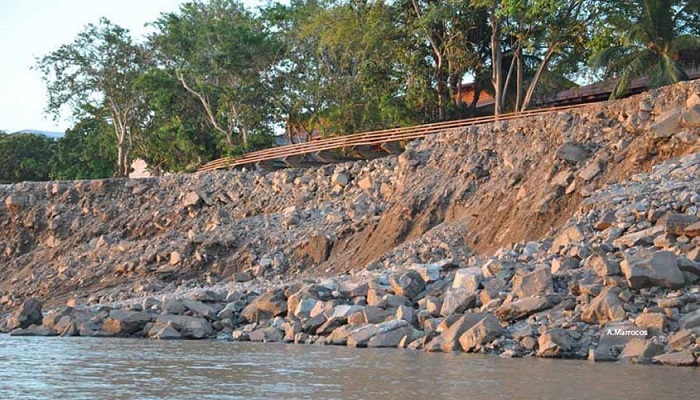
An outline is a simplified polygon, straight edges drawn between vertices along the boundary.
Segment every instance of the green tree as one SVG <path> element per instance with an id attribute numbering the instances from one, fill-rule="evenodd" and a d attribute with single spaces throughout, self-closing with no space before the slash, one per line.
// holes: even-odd
<path id="1" fill-rule="evenodd" d="M 263 10 L 263 16 L 270 22 L 284 44 L 284 54 L 271 75 L 271 96 L 280 112 L 289 137 L 302 130 L 309 132 L 319 130 L 327 134 L 340 134 L 413 123 L 423 121 L 407 105 L 407 71 L 403 58 L 409 41 L 397 21 L 397 10 L 384 2 L 366 2 L 295 0 L 288 5 L 275 4 Z"/>
<path id="2" fill-rule="evenodd" d="M 591 67 L 603 69 L 605 76 L 618 79 L 610 98 L 617 98 L 624 95 L 634 79 L 644 77 L 648 79 L 650 87 L 654 88 L 689 79 L 684 69 L 692 58 L 696 57 L 700 48 L 700 38 L 693 34 L 698 28 L 690 22 L 698 20 L 699 1 L 695 0 L 633 0 L 629 1 L 609 1 L 603 2 L 604 15 L 600 22 L 614 28 L 602 31 L 607 37 L 597 39 L 596 43 L 599 47 L 590 60 Z"/>
<path id="3" fill-rule="evenodd" d="M 139 132 L 134 142 L 133 156 L 145 160 L 154 173 L 186 171 L 194 171 L 201 161 L 218 158 L 222 155 L 218 148 L 218 137 L 200 111 L 201 106 L 182 86 L 179 81 L 164 70 L 157 68 L 153 68 L 138 78 L 134 86 L 141 95 Z"/>
<path id="4" fill-rule="evenodd" d="M 437 120 L 443 120 L 455 116 L 449 109 L 462 107 L 460 91 L 462 80 L 468 72 L 479 80 L 478 75 L 482 74 L 488 57 L 489 30 L 486 13 L 483 8 L 476 8 L 469 1 L 455 0 L 411 0 L 403 4 L 397 1 L 396 8 L 407 9 L 403 23 L 406 35 L 412 39 L 405 51 L 412 52 L 417 56 L 406 62 L 407 70 L 412 71 L 414 77 L 416 72 L 423 71 L 426 75 L 424 81 L 429 83 L 428 88 L 436 98 Z M 423 61 L 429 61 L 427 66 L 422 65 Z"/>
<path id="5" fill-rule="evenodd" d="M 565 75 L 575 71 L 579 63 L 584 60 L 589 22 L 596 16 L 594 2 L 586 0 L 504 0 L 502 12 L 504 17 L 510 24 L 509 30 L 507 23 L 503 30 L 514 37 L 515 43 L 511 50 L 517 65 L 517 78 L 516 111 L 525 111 L 531 104 L 538 88 L 544 77 L 545 72 L 558 63 L 568 63 L 567 68 L 557 70 Z M 527 83 L 523 78 L 524 59 L 533 60 L 532 75 Z"/>
<path id="6" fill-rule="evenodd" d="M 280 47 L 261 19 L 236 0 L 212 0 L 207 2 L 197 1 L 184 4 L 177 13 L 164 14 L 153 24 L 157 31 L 150 39 L 158 60 L 200 104 L 207 119 L 214 129 L 223 135 L 228 145 L 232 147 L 240 143 L 247 149 L 250 136 L 256 134 L 265 135 L 271 133 L 271 105 L 264 81 L 272 66 L 276 63 Z"/>
<path id="7" fill-rule="evenodd" d="M 38 60 L 37 67 L 43 73 L 48 91 L 48 111 L 58 117 L 65 106 L 69 107 L 75 117 L 80 118 L 85 117 L 85 110 L 107 108 L 116 139 L 117 159 L 116 175 L 127 176 L 129 172 L 129 154 L 138 98 L 132 87 L 133 82 L 140 74 L 146 59 L 143 48 L 133 43 L 127 30 L 111 23 L 108 19 L 102 18 L 98 24 L 89 24 L 76 38 L 73 43 L 65 45 Z"/>
<path id="8" fill-rule="evenodd" d="M 473 5 L 487 11 L 491 30 L 490 46 L 491 54 L 490 60 L 495 104 L 495 114 L 501 114 L 508 99 L 508 91 L 514 68 L 516 77 L 515 111 L 523 111 L 529 107 L 546 72 L 555 64 L 567 63 L 568 70 L 557 68 L 558 72 L 566 74 L 579 67 L 575 55 L 583 54 L 589 22 L 594 15 L 594 1 L 584 0 L 474 0 Z M 510 59 L 510 68 L 504 68 L 505 59 Z"/>
<path id="9" fill-rule="evenodd" d="M 6 134 L 0 130 L 0 183 L 12 183 L 24 181 L 44 181 L 49 180 L 49 161 L 55 152 L 56 144 L 53 140 L 42 135 L 28 134 Z"/>
<path id="10" fill-rule="evenodd" d="M 117 155 L 115 150 L 117 139 L 113 132 L 114 127 L 102 116 L 94 111 L 89 115 L 80 120 L 71 128 L 66 131 L 65 136 L 59 139 L 56 144 L 56 150 L 50 162 L 50 175 L 52 179 L 59 180 L 94 179 L 106 178 L 115 175 Z"/>

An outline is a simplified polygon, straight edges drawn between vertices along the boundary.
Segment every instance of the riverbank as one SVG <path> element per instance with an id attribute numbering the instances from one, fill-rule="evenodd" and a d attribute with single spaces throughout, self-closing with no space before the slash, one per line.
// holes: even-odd
<path id="1" fill-rule="evenodd" d="M 700 82 L 682 84 L 603 106 L 437 135 L 412 144 L 398 157 L 305 170 L 212 173 L 141 180 L 16 185 L 2 188 L 5 207 L 2 212 L 4 260 L 1 305 L 11 313 L 0 328 L 14 335 L 113 336 L 146 337 L 160 340 L 219 338 L 232 340 L 402 348 L 432 352 L 469 352 L 511 357 L 567 358 L 695 366 L 700 352 L 700 121 Z"/>

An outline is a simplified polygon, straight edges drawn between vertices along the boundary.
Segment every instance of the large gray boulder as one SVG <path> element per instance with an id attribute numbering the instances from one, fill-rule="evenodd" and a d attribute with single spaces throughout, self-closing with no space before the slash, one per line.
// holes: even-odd
<path id="1" fill-rule="evenodd" d="M 249 340 L 255 342 L 279 342 L 283 340 L 284 334 L 280 330 L 273 326 L 257 329 L 249 334 Z"/>
<path id="2" fill-rule="evenodd" d="M 441 307 L 440 314 L 445 317 L 456 314 L 460 314 L 476 305 L 476 295 L 463 287 L 457 288 L 450 288 L 446 291 L 443 302 Z"/>
<path id="3" fill-rule="evenodd" d="M 590 154 L 588 150 L 584 146 L 572 142 L 568 142 L 570 143 L 565 143 L 558 148 L 556 152 L 556 156 L 561 159 L 569 163 L 574 164 L 580 163 L 588 158 Z"/>
<path id="4" fill-rule="evenodd" d="M 177 340 L 182 339 L 182 336 L 178 330 L 174 328 L 171 323 L 157 323 L 149 330 L 148 335 L 151 339 L 160 340 Z"/>
<path id="5" fill-rule="evenodd" d="M 547 267 L 541 267 L 532 272 L 522 275 L 516 275 L 513 279 L 513 292 L 520 298 L 532 297 L 539 294 L 550 293 L 553 291 L 553 283 L 550 271 Z"/>
<path id="6" fill-rule="evenodd" d="M 691 329 L 700 327 L 700 309 L 694 311 L 683 316 L 680 320 L 680 324 L 682 329 Z"/>
<path id="7" fill-rule="evenodd" d="M 109 317 L 105 319 L 102 329 L 106 332 L 117 334 L 133 334 L 142 330 L 151 319 L 150 315 L 142 312 L 115 310 L 109 312 Z"/>
<path id="8" fill-rule="evenodd" d="M 575 343 L 574 339 L 570 336 L 566 330 L 559 328 L 554 329 L 549 329 L 542 335 L 538 339 L 538 349 L 537 356 L 540 357 L 549 358 L 562 357 L 570 354 L 574 349 Z"/>
<path id="9" fill-rule="evenodd" d="M 452 352 L 457 350 L 461 350 L 462 347 L 459 341 L 461 337 L 465 332 L 485 318 L 489 314 L 483 313 L 466 313 L 438 336 L 432 339 L 425 347 L 425 351 L 432 352 Z"/>
<path id="10" fill-rule="evenodd" d="M 403 296 L 409 299 L 412 299 L 419 295 L 425 288 L 426 284 L 420 273 L 414 270 L 408 270 L 408 271 L 401 273 L 391 275 L 390 279 L 390 283 L 396 294 Z"/>
<path id="11" fill-rule="evenodd" d="M 43 320 L 42 307 L 42 303 L 38 300 L 33 298 L 29 298 L 7 319 L 7 326 L 8 330 L 22 329 L 27 328 L 32 325 L 41 325 Z"/>
<path id="12" fill-rule="evenodd" d="M 658 355 L 652 359 L 655 362 L 663 365 L 678 366 L 696 366 L 696 359 L 693 353 L 688 350 L 684 350 L 684 351 Z"/>
<path id="13" fill-rule="evenodd" d="M 213 336 L 213 329 L 211 324 L 206 319 L 199 317 L 184 316 L 165 314 L 158 317 L 155 324 L 161 326 L 169 324 L 181 334 L 183 338 L 190 339 L 203 339 Z M 149 336 L 151 335 L 151 331 L 149 331 Z"/>
<path id="14" fill-rule="evenodd" d="M 45 326 L 35 325 L 28 326 L 30 327 L 20 329 L 16 329 L 10 332 L 10 336 L 15 336 L 19 337 L 24 336 L 55 336 L 58 334 L 54 330 L 50 328 Z"/>
<path id="15" fill-rule="evenodd" d="M 589 360 L 594 361 L 615 361 L 628 343 L 635 339 L 646 339 L 645 331 L 639 328 L 627 321 L 614 321 L 606 324 L 601 330 L 597 346 L 589 351 Z"/>
<path id="16" fill-rule="evenodd" d="M 593 269 L 599 276 L 604 278 L 608 276 L 620 275 L 621 273 L 619 262 L 609 258 L 603 254 L 594 254 L 586 260 L 586 266 Z"/>
<path id="17" fill-rule="evenodd" d="M 620 320 L 625 317 L 625 312 L 622 301 L 618 298 L 619 288 L 606 287 L 585 309 L 581 316 L 581 320 L 590 324 L 604 324 L 610 321 Z"/>
<path id="18" fill-rule="evenodd" d="M 212 307 L 206 304 L 199 301 L 188 300 L 184 300 L 183 304 L 186 308 L 194 313 L 207 319 L 213 321 L 219 320 L 216 310 Z"/>
<path id="19" fill-rule="evenodd" d="M 495 313 L 498 318 L 503 321 L 514 321 L 528 316 L 536 312 L 549 308 L 550 304 L 546 298 L 540 297 L 529 297 L 522 299 L 505 304 L 496 309 Z"/>
<path id="20" fill-rule="evenodd" d="M 273 289 L 257 297 L 252 303 L 245 307 L 241 313 L 242 317 L 251 322 L 256 322 L 263 320 L 270 319 L 279 316 L 284 316 L 288 310 L 287 299 L 284 294 L 284 291 L 280 289 Z"/>
<path id="21" fill-rule="evenodd" d="M 504 331 L 496 317 L 492 314 L 487 314 L 484 318 L 461 335 L 459 341 L 463 351 L 468 352 L 474 351 L 476 349 L 480 346 L 488 343 L 503 335 Z"/>
<path id="22" fill-rule="evenodd" d="M 403 326 L 387 332 L 380 333 L 370 339 L 367 344 L 367 348 L 396 348 L 402 340 L 406 339 L 409 343 L 421 337 L 422 333 L 411 326 Z"/>
<path id="23" fill-rule="evenodd" d="M 352 347 L 367 347 L 371 339 L 378 335 L 387 333 L 401 328 L 408 327 L 410 328 L 410 324 L 404 320 L 391 320 L 375 325 L 373 324 L 361 325 L 351 329 L 347 336 L 347 346 Z M 388 341 L 392 338 L 386 337 L 381 340 L 384 341 Z M 377 348 L 380 342 L 376 341 L 373 343 Z"/>
<path id="24" fill-rule="evenodd" d="M 483 276 L 481 268 L 475 267 L 469 268 L 463 268 L 456 271 L 452 286 L 454 288 L 465 288 L 468 292 L 472 293 L 476 293 L 482 280 Z"/>
<path id="25" fill-rule="evenodd" d="M 684 286 L 685 281 L 682 273 L 678 266 L 678 260 L 676 255 L 669 251 L 661 251 L 651 252 L 642 250 L 634 254 L 626 253 L 621 264 L 621 269 L 627 280 L 630 287 L 634 289 L 639 289 L 652 287 L 675 288 L 680 288 Z"/>

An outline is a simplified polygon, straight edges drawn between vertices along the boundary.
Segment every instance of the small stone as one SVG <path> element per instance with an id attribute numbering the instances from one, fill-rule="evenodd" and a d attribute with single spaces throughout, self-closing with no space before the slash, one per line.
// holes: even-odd
<path id="1" fill-rule="evenodd" d="M 188 208 L 193 208 L 199 206 L 202 202 L 200 195 L 193 191 L 189 191 L 185 196 L 183 200 L 183 207 Z"/>
<path id="2" fill-rule="evenodd" d="M 698 309 L 681 317 L 680 321 L 680 325 L 682 329 L 691 329 L 700 327 L 700 309 Z"/>
<path id="3" fill-rule="evenodd" d="M 613 246 L 617 248 L 628 248 L 638 246 L 650 246 L 654 244 L 654 240 L 665 232 L 665 226 L 655 226 L 647 229 L 623 236 L 613 241 Z"/>
<path id="4" fill-rule="evenodd" d="M 347 186 L 350 180 L 348 175 L 344 173 L 336 173 L 332 175 L 331 180 L 332 184 L 339 187 L 343 187 Z"/>
<path id="5" fill-rule="evenodd" d="M 556 152 L 556 156 L 563 160 L 572 164 L 580 163 L 589 157 L 589 152 L 581 145 L 574 143 L 565 143 L 558 148 Z"/>
<path id="6" fill-rule="evenodd" d="M 234 273 L 233 278 L 234 282 L 248 282 L 254 279 L 253 275 L 252 275 L 251 271 L 248 270 L 240 272 Z"/>
<path id="7" fill-rule="evenodd" d="M 698 221 L 686 227 L 685 226 L 684 233 L 686 237 L 693 238 L 700 236 L 700 221 Z"/>
<path id="8" fill-rule="evenodd" d="M 170 253 L 170 259 L 169 261 L 170 265 L 176 265 L 181 262 L 181 257 L 179 253 L 180 252 L 174 251 Z"/>
<path id="9" fill-rule="evenodd" d="M 680 123 L 681 111 L 680 107 L 676 107 L 658 116 L 653 124 L 650 128 L 650 132 L 653 134 L 654 138 L 660 139 L 661 138 L 667 138 L 673 135 L 678 129 Z"/>
<path id="10" fill-rule="evenodd" d="M 611 211 L 604 213 L 602 217 L 594 224 L 594 229 L 601 231 L 610 228 L 615 221 L 615 213 L 614 211 Z"/>
<path id="11" fill-rule="evenodd" d="M 597 161 L 593 161 L 586 167 L 579 171 L 578 176 L 580 178 L 585 182 L 592 180 L 601 170 L 601 164 Z"/>

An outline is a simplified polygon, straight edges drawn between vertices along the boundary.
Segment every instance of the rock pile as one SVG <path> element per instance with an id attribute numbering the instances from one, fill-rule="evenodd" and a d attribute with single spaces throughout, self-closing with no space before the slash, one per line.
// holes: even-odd
<path id="1" fill-rule="evenodd" d="M 218 338 L 241 341 L 312 343 L 358 347 L 395 347 L 436 352 L 479 352 L 509 357 L 536 356 L 697 366 L 700 346 L 700 159 L 698 118 L 700 83 L 687 83 L 600 107 L 519 121 L 508 121 L 432 137 L 409 145 L 401 157 L 272 173 L 237 171 L 158 178 L 65 183 L 28 183 L 0 188 L 0 224 L 6 233 L 1 242 L 0 306 L 16 310 L 0 327 L 14 335 L 136 336 L 162 340 Z M 55 307 L 69 295 L 79 298 L 42 316 L 41 299 Z"/>

